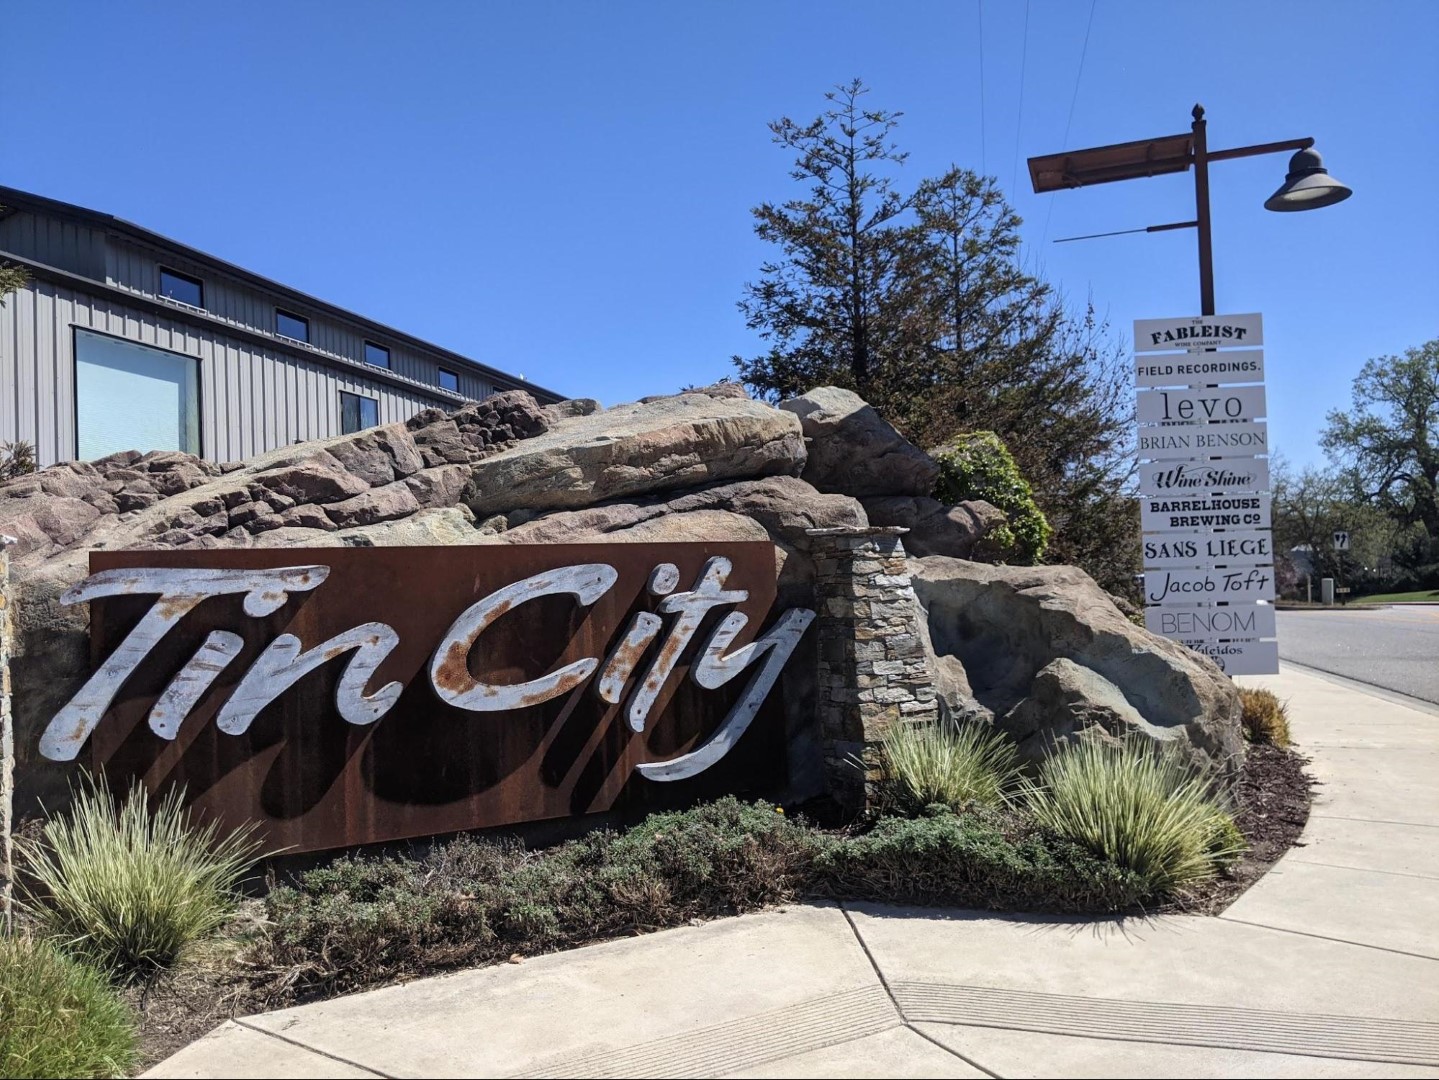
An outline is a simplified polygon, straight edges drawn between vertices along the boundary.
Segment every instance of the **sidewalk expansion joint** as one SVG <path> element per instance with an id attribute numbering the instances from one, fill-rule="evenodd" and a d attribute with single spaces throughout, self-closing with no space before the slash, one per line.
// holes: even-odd
<path id="1" fill-rule="evenodd" d="M 1141 1043 L 1195 1046 L 1388 1063 L 1439 1066 L 1439 1024 L 1368 1017 L 1274 1012 L 1246 1008 L 1108 999 L 926 982 L 895 982 L 895 997 L 909 1021 L 994 1028 Z"/>
<path id="2" fill-rule="evenodd" d="M 906 1014 L 904 1007 L 892 988 L 854 920 L 851 911 L 840 901 L 839 906 L 858 944 L 875 973 L 895 1009 L 904 1022 L 903 1026 L 948 1054 L 975 1069 L 996 1080 L 1000 1080 L 1000 1075 L 971 1058 L 942 1043 L 914 1025 Z"/>
<path id="3" fill-rule="evenodd" d="M 1428 822 L 1403 821 L 1391 819 L 1380 819 L 1311 812 L 1311 818 L 1400 826 L 1409 827 L 1439 829 L 1439 823 Z"/>
<path id="4" fill-rule="evenodd" d="M 1291 857 L 1288 861 L 1294 864 L 1344 870 L 1357 873 L 1386 875 L 1425 880 L 1439 880 L 1439 875 L 1418 873 L 1403 871 L 1331 863 Z"/>
<path id="5" fill-rule="evenodd" d="M 272 1030 L 249 1023 L 244 1018 L 232 1018 L 233 1023 L 250 1031 L 264 1035 L 322 1057 L 386 1080 L 395 1080 L 392 1074 L 380 1071 L 371 1066 L 341 1056 L 279 1033 Z"/>
<path id="6" fill-rule="evenodd" d="M 1439 956 L 1409 951 L 1335 936 L 1304 931 L 1236 918 L 1222 913 L 1213 917 L 1224 921 L 1282 933 L 1311 938 L 1424 960 L 1439 962 Z"/>

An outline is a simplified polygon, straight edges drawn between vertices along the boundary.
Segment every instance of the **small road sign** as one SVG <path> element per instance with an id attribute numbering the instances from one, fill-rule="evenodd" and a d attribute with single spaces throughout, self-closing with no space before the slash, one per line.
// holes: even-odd
<path id="1" fill-rule="evenodd" d="M 1334 549 L 1341 552 L 1350 550 L 1350 533 L 1347 531 L 1335 531 L 1333 534 L 1333 541 Z"/>

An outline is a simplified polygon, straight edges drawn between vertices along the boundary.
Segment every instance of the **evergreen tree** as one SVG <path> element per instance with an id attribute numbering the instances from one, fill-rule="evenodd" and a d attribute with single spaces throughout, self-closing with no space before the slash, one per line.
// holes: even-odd
<path id="1" fill-rule="evenodd" d="M 1055 530 L 1050 557 L 1078 561 L 1111 589 L 1130 588 L 1138 563 L 1137 506 L 1122 491 L 1132 466 L 1128 449 L 1132 394 L 1126 358 L 1089 309 L 1073 317 L 1051 287 L 1021 266 L 1019 219 L 992 179 L 958 167 L 902 191 L 894 175 L 906 157 L 892 138 L 901 114 L 863 108 L 864 85 L 857 80 L 825 95 L 832 107 L 808 125 L 784 118 L 771 124 L 775 142 L 797 153 L 791 176 L 809 187 L 805 197 L 778 205 L 767 203 L 754 209 L 757 235 L 779 248 L 739 303 L 749 326 L 772 344 L 767 355 L 736 361 L 742 379 L 760 394 L 775 400 L 827 383 L 854 389 L 916 444 L 932 449 L 965 432 L 992 431 L 1005 443 Z"/>
<path id="2" fill-rule="evenodd" d="M 869 92 L 858 79 L 825 94 L 831 107 L 807 125 L 785 118 L 770 123 L 774 143 L 796 152 L 791 178 L 808 186 L 805 196 L 779 204 L 765 203 L 753 209 L 756 235 L 779 248 L 778 257 L 761 265 L 761 281 L 747 285 L 739 305 L 749 326 L 774 345 L 767 354 L 751 359 L 735 358 L 742 380 L 772 400 L 792 396 L 823 383 L 847 387 L 879 407 L 890 369 L 899 358 L 924 345 L 925 332 L 910 325 L 915 315 L 923 312 L 922 251 L 911 213 L 913 198 L 900 195 L 888 173 L 906 160 L 890 138 L 901 114 L 865 108 L 861 99 Z"/>

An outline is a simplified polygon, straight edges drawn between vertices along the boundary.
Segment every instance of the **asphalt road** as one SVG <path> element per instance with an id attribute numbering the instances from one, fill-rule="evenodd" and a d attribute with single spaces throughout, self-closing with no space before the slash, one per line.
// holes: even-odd
<path id="1" fill-rule="evenodd" d="M 1439 704 L 1439 604 L 1368 609 L 1290 610 L 1276 613 L 1280 658 Z"/>

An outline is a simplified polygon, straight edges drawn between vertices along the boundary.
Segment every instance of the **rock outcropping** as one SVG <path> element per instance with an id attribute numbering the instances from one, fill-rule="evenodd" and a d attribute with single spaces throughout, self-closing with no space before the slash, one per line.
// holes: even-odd
<path id="1" fill-rule="evenodd" d="M 1087 574 L 1068 566 L 1013 567 L 931 557 L 912 560 L 912 584 L 926 615 L 942 698 L 952 714 L 987 719 L 1016 738 L 1025 757 L 1037 761 L 1055 746 L 1082 737 L 1116 738 L 1141 735 L 1188 750 L 1196 760 L 1231 772 L 1242 756 L 1238 691 L 1232 682 L 1208 658 L 1132 624 Z"/>
<path id="2" fill-rule="evenodd" d="M 822 387 L 777 408 L 747 398 L 733 383 L 605 409 L 586 398 L 541 408 L 525 391 L 508 392 L 448 413 L 435 409 L 353 435 L 290 446 L 245 462 L 217 464 L 179 453 L 120 453 L 99 461 L 64 463 L 0 485 L 0 531 L 16 537 L 17 637 L 13 674 L 21 792 L 53 798 L 61 788 L 58 771 L 36 755 L 39 732 L 85 679 L 89 662 L 86 611 L 58 604 L 60 594 L 87 574 L 90 549 L 456 545 L 554 542 L 768 539 L 774 542 L 782 601 L 788 606 L 811 604 L 815 577 L 807 529 L 874 524 L 907 526 L 906 546 L 916 559 L 915 586 L 926 608 L 945 697 L 955 711 L 988 716 L 1015 733 L 1032 752 L 1085 728 L 1144 731 L 1157 738 L 1183 738 L 1199 753 L 1224 761 L 1238 748 L 1234 690 L 1211 663 L 1131 625 L 1086 575 L 1069 568 L 1007 568 L 960 562 L 1005 516 L 987 503 L 944 506 L 930 497 L 937 466 L 849 391 Z M 806 640 L 785 671 L 791 742 L 812 747 L 814 643 Z"/>

